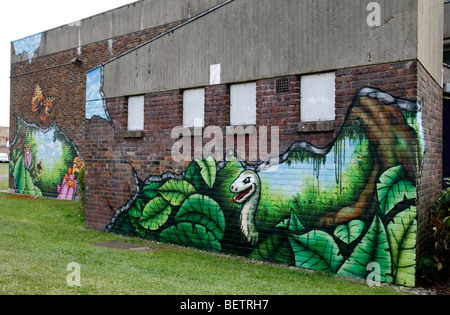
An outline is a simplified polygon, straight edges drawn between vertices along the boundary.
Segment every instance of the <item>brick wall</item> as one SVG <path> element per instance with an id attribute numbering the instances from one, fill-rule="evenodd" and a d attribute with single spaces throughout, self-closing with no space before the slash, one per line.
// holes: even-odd
<path id="1" fill-rule="evenodd" d="M 396 173 L 401 176 L 405 196 L 414 201 L 414 206 L 410 204 L 402 215 L 411 215 L 418 205 L 418 224 L 410 217 L 413 234 L 405 232 L 402 236 L 405 240 L 414 242 L 413 249 L 405 255 L 410 262 L 420 255 L 429 223 L 428 206 L 439 190 L 441 173 L 440 143 L 441 89 L 416 60 L 397 63 L 345 69 L 336 71 L 336 121 L 330 122 L 313 123 L 306 125 L 300 123 L 300 76 L 289 76 L 289 91 L 276 95 L 277 78 L 257 80 L 257 126 L 280 126 L 280 153 L 285 153 L 295 142 L 304 141 L 318 148 L 329 148 L 342 133 L 354 124 L 348 124 L 351 117 L 372 117 L 363 123 L 362 128 L 370 133 L 374 129 L 385 134 L 380 138 L 370 138 L 371 151 L 368 165 L 372 165 L 372 170 L 366 174 L 366 187 L 359 187 L 363 192 L 347 203 L 346 211 L 351 213 L 349 220 L 341 220 L 339 211 L 318 217 L 322 224 L 319 230 L 343 242 L 336 234 L 336 227 L 346 226 L 349 222 L 365 222 L 364 232 L 380 228 L 370 224 L 378 215 L 382 216 L 387 230 L 399 222 L 400 201 L 388 217 L 389 209 L 379 211 L 381 197 L 373 193 L 386 181 L 385 172 Z M 107 104 L 114 126 L 103 120 L 95 118 L 91 120 L 86 139 L 88 175 L 88 184 L 86 210 L 86 225 L 102 229 L 108 224 L 108 230 L 124 232 L 114 225 L 130 212 L 136 215 L 142 192 L 137 192 L 137 186 L 141 190 L 152 182 L 164 184 L 174 173 L 179 180 L 188 168 L 189 162 L 174 163 L 170 155 L 172 146 L 177 140 L 170 137 L 173 128 L 182 125 L 183 94 L 181 90 L 145 94 L 145 131 L 136 138 L 126 132 L 127 98 L 108 99 Z M 292 234 L 288 237 L 293 247 L 289 247 L 287 239 L 281 240 L 280 231 L 268 223 L 257 225 L 264 244 L 251 244 L 242 237 L 239 217 L 232 205 L 226 214 L 227 229 L 221 243 L 222 248 L 255 258 L 286 263 L 308 268 L 306 263 L 298 261 L 296 242 L 317 232 L 318 224 L 307 227 L 312 232 L 302 235 Z M 230 90 L 228 84 L 205 87 L 205 126 L 220 126 L 224 135 L 230 118 Z M 419 151 L 417 143 L 417 132 L 407 125 L 405 119 L 398 110 L 383 102 L 389 102 L 389 97 L 395 97 L 399 103 L 417 104 L 418 100 L 424 102 L 423 127 L 427 151 L 421 178 L 417 176 Z M 393 252 L 390 259 L 395 262 L 383 272 L 383 281 L 413 285 L 415 274 L 414 267 L 400 276 L 404 261 L 399 261 L 398 252 Z M 234 196 L 228 196 L 231 182 L 218 174 L 216 179 L 221 184 L 210 192 L 207 186 L 204 193 L 218 201 L 221 207 L 227 207 Z M 349 271 L 357 265 L 354 261 L 360 246 L 371 244 L 369 236 L 360 237 L 354 251 L 346 254 L 346 263 L 338 270 L 332 272 L 355 275 Z M 166 225 L 172 222 L 176 227 L 162 232 L 160 238 L 141 227 L 137 235 L 161 239 L 180 229 L 175 218 L 169 218 Z M 357 97 L 364 87 L 376 88 L 387 99 L 369 100 Z M 275 197 L 269 207 L 259 211 L 260 216 L 271 216 L 272 210 L 281 207 Z M 277 246 L 277 251 L 271 258 L 264 256 L 262 249 L 270 246 Z M 272 182 L 294 181 L 298 179 L 285 174 Z M 349 211 L 362 204 L 366 205 L 361 213 Z M 366 107 L 366 112 L 356 114 L 354 108 Z M 290 218 L 287 212 L 281 224 Z M 378 230 L 381 236 L 391 233 Z M 396 230 L 405 230 L 401 223 Z M 211 139 L 203 139 L 204 146 Z M 353 260 L 352 267 L 346 266 Z M 137 174 L 134 178 L 132 167 Z M 390 279 L 394 273 L 395 280 Z"/>
<path id="2" fill-rule="evenodd" d="M 40 57 L 38 51 L 30 64 L 28 60 L 11 64 L 10 125 L 11 143 L 17 134 L 19 126 L 17 116 L 27 123 L 32 125 L 33 129 L 43 132 L 48 130 L 54 121 L 61 133 L 65 135 L 83 158 L 86 152 L 84 147 L 85 141 L 85 131 L 88 126 L 88 122 L 85 118 L 86 90 L 86 73 L 97 66 L 162 33 L 183 22 L 177 21 L 165 25 L 107 40 L 101 41 L 76 48 Z M 36 84 L 40 85 L 44 98 L 55 97 L 55 102 L 47 121 L 43 124 L 38 113 L 33 113 L 31 109 L 31 102 Z M 17 139 L 16 144 L 17 152 L 23 152 L 24 139 Z M 10 177 L 9 188 L 14 189 L 17 184 L 14 177 Z M 80 59 L 83 63 L 79 65 L 69 63 L 74 58 Z M 37 177 L 30 168 L 30 177 Z M 19 137 L 25 137 L 21 133 Z M 25 193 L 30 192 L 24 189 Z"/>
<path id="3" fill-rule="evenodd" d="M 417 61 L 412 61 L 386 65 L 380 65 L 358 68 L 340 70 L 336 72 L 336 120 L 332 131 L 314 132 L 299 132 L 300 116 L 300 83 L 299 76 L 290 76 L 290 93 L 276 95 L 276 78 L 257 81 L 257 126 L 280 126 L 280 153 L 285 152 L 295 141 L 306 141 L 318 147 L 328 146 L 339 134 L 350 106 L 359 89 L 367 86 L 374 87 L 391 94 L 396 97 L 417 101 Z M 175 164 L 170 156 L 172 146 L 177 140 L 169 138 L 173 127 L 182 126 L 182 90 L 166 92 L 150 93 L 145 95 L 145 131 L 142 138 L 127 138 L 123 136 L 126 131 L 127 115 L 127 98 L 107 99 L 107 106 L 115 127 L 114 131 L 109 123 L 99 119 L 93 119 L 88 128 L 89 139 L 94 139 L 98 142 L 103 142 L 105 147 L 102 152 L 109 152 L 106 147 L 113 146 L 115 150 L 120 150 L 120 154 L 116 154 L 121 161 L 126 161 L 133 165 L 142 180 L 151 175 L 159 175 L 168 172 L 183 173 L 187 165 Z M 225 127 L 229 125 L 229 112 L 230 98 L 228 85 L 217 85 L 205 87 L 205 126 L 220 126 L 225 135 Z M 94 161 L 98 161 L 97 154 L 88 155 Z M 106 139 L 93 136 L 105 134 L 109 134 Z M 114 209 L 121 205 L 120 201 L 114 205 Z M 103 163 L 97 163 L 98 167 L 102 169 Z M 210 139 L 204 139 L 203 144 L 207 143 Z M 133 191 L 127 191 L 128 196 Z M 94 179 L 96 176 L 90 173 Z"/>
<path id="4" fill-rule="evenodd" d="M 418 259 L 424 254 L 430 235 L 431 220 L 429 207 L 434 200 L 438 197 L 442 184 L 443 158 L 442 160 L 443 101 L 442 88 L 431 77 L 421 64 L 418 64 L 418 76 L 417 91 L 419 99 L 423 101 L 423 124 L 426 146 L 426 152 L 423 167 L 419 181 L 418 201 L 419 205 L 418 218 L 418 228 L 417 255 Z"/>
<path id="5" fill-rule="evenodd" d="M 204 174 L 197 174 L 199 167 L 193 157 L 187 161 L 174 162 L 170 152 L 177 139 L 171 139 L 172 129 L 183 124 L 183 90 L 148 92 L 144 97 L 145 121 L 143 132 L 127 132 L 128 97 L 107 99 L 106 104 L 112 123 L 97 117 L 85 120 L 86 73 L 100 64 L 179 24 L 176 22 L 149 30 L 95 43 L 76 49 L 69 50 L 43 57 L 36 56 L 31 65 L 26 61 L 11 65 L 11 142 L 16 138 L 11 155 L 18 170 L 14 174 L 24 174 L 23 181 L 10 178 L 10 189 L 22 185 L 24 192 L 39 194 L 35 186 L 41 175 L 35 151 L 31 150 L 32 160 L 27 160 L 26 146 L 28 137 L 38 131 L 47 132 L 54 122 L 58 129 L 58 138 L 79 150 L 70 156 L 71 160 L 80 153 L 86 166 L 85 223 L 87 227 L 119 231 L 124 226 L 134 226 L 134 234 L 189 245 L 186 239 L 182 241 L 177 233 L 186 228 L 186 222 L 179 223 L 175 214 L 181 204 L 172 205 L 172 212 L 158 229 L 149 231 L 150 219 L 141 217 L 139 222 L 132 215 L 142 214 L 141 204 L 151 202 L 149 195 L 142 197 L 142 191 L 153 184 L 164 185 L 171 179 L 195 182 L 196 195 L 190 197 L 216 200 L 225 218 L 224 222 L 213 221 L 226 230 L 206 237 L 212 250 L 222 249 L 254 258 L 312 268 L 302 255 L 304 245 L 324 239 L 335 255 L 336 262 L 317 261 L 319 266 L 328 265 L 331 272 L 365 277 L 366 273 L 354 266 L 362 265 L 360 252 L 372 246 L 371 233 L 387 238 L 392 225 L 397 224 L 401 215 L 410 215 L 417 208 L 417 223 L 409 216 L 412 232 L 404 233 L 400 236 L 413 244 L 414 252 L 408 251 L 406 255 L 409 263 L 421 255 L 426 242 L 430 219 L 427 209 L 440 190 L 442 173 L 442 90 L 418 61 L 411 61 L 336 70 L 336 121 L 305 123 L 300 121 L 301 75 L 288 76 L 288 90 L 277 94 L 277 80 L 287 78 L 267 78 L 256 81 L 256 126 L 279 127 L 279 152 L 296 155 L 289 163 L 304 163 L 311 173 L 300 192 L 288 185 L 298 180 L 299 173 L 286 172 L 266 178 L 264 183 L 277 187 L 273 196 L 262 188 L 257 211 L 248 221 L 259 221 L 244 232 L 239 196 L 230 191 L 243 167 L 217 160 L 217 178 L 208 185 L 198 183 Z M 314 194 L 319 191 L 319 172 L 325 156 L 334 151 L 336 178 L 343 170 L 336 167 L 340 154 L 352 147 L 339 140 L 344 134 L 352 134 L 357 127 L 369 134 L 369 153 L 359 165 L 365 177 L 361 183 L 357 181 L 353 197 L 343 194 L 349 181 L 336 184 L 334 178 L 324 180 L 335 190 Z M 366 86 L 404 102 L 423 102 L 423 137 L 427 146 L 422 170 L 420 169 L 416 135 L 420 130 L 413 131 L 399 111 L 376 97 L 360 94 Z M 230 85 L 205 86 L 205 127 L 219 126 L 224 136 L 230 120 Z M 415 272 L 398 258 L 399 252 L 393 251 L 390 257 L 374 257 L 383 267 L 383 281 L 413 285 Z M 405 201 L 391 196 L 396 203 L 393 213 L 381 206 L 380 185 L 384 185 L 386 172 L 400 177 L 399 183 L 404 191 Z M 45 123 L 31 109 L 31 99 L 38 83 L 45 97 L 55 97 L 55 104 Z M 314 153 L 294 149 L 300 143 L 326 153 Z M 246 156 L 249 156 L 251 134 L 246 136 Z M 68 64 L 75 56 L 82 60 L 82 65 Z M 305 219 L 305 211 L 319 211 L 311 215 L 311 222 Z M 205 218 L 191 226 L 194 230 L 205 222 Z M 331 195 L 340 189 L 341 196 L 333 199 Z M 376 221 L 378 216 L 383 219 L 384 228 Z M 248 169 L 259 170 L 254 164 L 248 164 Z M 151 195 L 161 198 L 161 193 L 156 190 Z M 212 139 L 202 138 L 202 146 L 206 144 Z M 267 176 L 260 169 L 256 177 Z M 271 137 L 269 133 L 267 147 L 271 147 Z M 319 208 L 326 208 L 329 213 L 321 213 Z M 348 200 L 344 203 L 339 201 L 344 195 Z M 192 149 L 199 145 L 192 139 Z M 402 268 L 408 271 L 397 277 Z M 307 248 L 311 253 L 321 249 Z M 396 230 L 403 230 L 405 226 L 399 225 Z M 200 246 L 189 236 L 195 247 Z M 415 205 L 406 204 L 414 199 Z M 379 248 L 384 253 L 388 248 Z"/>
<path id="6" fill-rule="evenodd" d="M 85 225 L 103 230 L 109 222 L 115 210 L 127 202 L 134 193 L 136 188 L 133 172 L 133 167 L 140 179 L 144 180 L 151 175 L 159 175 L 168 172 L 183 172 L 188 164 L 177 165 L 173 162 L 170 156 L 172 145 L 171 132 L 174 127 L 179 126 L 182 119 L 182 94 L 178 91 L 168 91 L 170 92 L 152 93 L 145 95 L 145 117 L 144 132 L 142 136 L 135 136 L 131 133 L 127 133 L 127 98 L 108 99 L 107 105 L 114 127 L 108 122 L 98 118 L 94 118 L 90 121 L 86 134 L 86 153 L 87 183 L 85 209 Z"/>

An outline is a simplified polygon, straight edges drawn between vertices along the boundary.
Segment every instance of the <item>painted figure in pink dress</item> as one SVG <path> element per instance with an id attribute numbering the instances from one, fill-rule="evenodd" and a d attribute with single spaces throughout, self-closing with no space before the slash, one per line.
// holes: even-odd
<path id="1" fill-rule="evenodd" d="M 24 147 L 24 165 L 26 169 L 29 169 L 31 165 L 32 161 L 32 146 L 28 144 L 27 143 Z"/>
<path id="2" fill-rule="evenodd" d="M 68 200 L 73 200 L 75 191 L 76 183 L 75 175 L 73 174 L 72 170 L 69 166 L 68 171 L 64 177 L 63 181 L 61 186 L 57 185 L 58 196 L 57 199 Z"/>

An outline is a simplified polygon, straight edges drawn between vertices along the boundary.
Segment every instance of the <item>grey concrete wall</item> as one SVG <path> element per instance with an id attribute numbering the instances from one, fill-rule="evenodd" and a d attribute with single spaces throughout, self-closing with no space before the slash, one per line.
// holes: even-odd
<path id="1" fill-rule="evenodd" d="M 422 64 L 440 85 L 442 82 L 443 57 L 444 39 L 444 4 L 442 0 L 419 0 L 418 15 L 418 58 Z"/>
<path id="2" fill-rule="evenodd" d="M 36 53 L 36 56 L 43 56 L 57 52 L 120 36 L 176 21 L 187 19 L 200 13 L 226 0 L 143 0 L 106 12 L 44 32 L 41 45 Z M 26 54 L 18 56 L 15 55 L 14 47 L 12 47 L 11 56 L 11 63 L 19 62 L 27 59 Z"/>
<path id="3" fill-rule="evenodd" d="M 333 1 L 323 0 L 282 0 L 234 0 L 234 1 L 199 19 L 106 65 L 104 91 L 107 97 L 141 94 L 150 92 L 209 85 L 209 72 L 211 64 L 221 64 L 221 83 L 243 82 L 272 77 L 333 70 L 342 68 L 415 59 L 419 58 L 419 2 L 428 0 L 378 0 L 382 8 L 381 26 L 375 27 L 367 25 L 367 5 L 370 1 L 338 0 Z M 427 18 L 432 13 L 426 13 Z"/>

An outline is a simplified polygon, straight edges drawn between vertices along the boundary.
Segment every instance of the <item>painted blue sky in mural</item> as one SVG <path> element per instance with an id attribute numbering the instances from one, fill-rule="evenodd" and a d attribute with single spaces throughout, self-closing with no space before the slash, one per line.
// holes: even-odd
<path id="1" fill-rule="evenodd" d="M 86 94 L 86 119 L 90 119 L 97 116 L 109 121 L 109 116 L 106 111 L 105 100 L 101 91 L 102 87 L 102 68 L 97 68 L 87 73 Z"/>
<path id="2" fill-rule="evenodd" d="M 16 41 L 12 42 L 13 45 L 15 50 L 15 54 L 18 56 L 24 53 L 25 51 L 28 55 L 29 63 L 32 64 L 32 60 L 35 54 L 36 50 L 40 47 L 42 38 L 42 33 L 38 33 L 40 34 L 33 35 Z"/>
<path id="3" fill-rule="evenodd" d="M 54 124 L 51 129 L 47 132 L 37 132 L 35 135 L 35 140 L 38 145 L 37 150 L 36 156 L 37 160 L 46 161 L 52 161 L 55 159 L 60 159 L 63 154 L 63 145 L 60 141 L 56 140 L 55 133 L 56 129 Z"/>
<path id="4" fill-rule="evenodd" d="M 348 170 L 349 166 L 353 164 L 356 157 L 360 152 L 361 148 L 361 140 L 343 139 L 341 149 L 343 152 L 340 158 L 336 152 L 337 147 L 333 146 L 330 151 L 324 156 L 322 161 L 316 165 L 317 169 L 314 169 L 312 161 L 299 162 L 295 162 L 291 164 L 283 163 L 273 166 L 267 170 L 258 173 L 262 183 L 270 184 L 271 190 L 283 195 L 287 198 L 292 197 L 292 190 L 301 194 L 303 189 L 309 185 L 315 185 L 319 184 L 324 191 L 331 191 L 334 186 L 341 180 L 337 178 L 337 174 L 343 174 Z M 339 173 L 337 169 L 340 166 Z"/>

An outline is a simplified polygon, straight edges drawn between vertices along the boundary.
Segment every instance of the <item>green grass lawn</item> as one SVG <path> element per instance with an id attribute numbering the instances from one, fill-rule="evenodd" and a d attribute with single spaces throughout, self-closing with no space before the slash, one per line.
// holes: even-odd
<path id="1" fill-rule="evenodd" d="M 108 295 L 112 294 L 137 295 L 290 295 L 378 294 L 388 295 L 400 293 L 388 286 L 370 288 L 364 283 L 348 281 L 325 274 L 308 272 L 298 269 L 253 262 L 246 259 L 230 256 L 213 254 L 166 244 L 159 244 L 138 239 L 125 238 L 111 234 L 84 228 L 81 203 L 43 199 L 21 199 L 12 195 L 0 194 L 0 294 L 29 295 L 52 295 L 93 294 Z M 145 245 L 154 250 L 144 251 L 129 251 L 101 248 L 91 244 L 109 241 L 120 241 Z M 80 268 L 81 287 L 69 287 L 66 280 L 72 270 L 67 271 L 67 265 L 73 262 L 79 263 Z"/>
<path id="2" fill-rule="evenodd" d="M 8 174 L 9 168 L 9 164 L 7 163 L 0 163 L 0 175 L 7 174 Z M 8 180 L 1 180 L 0 183 L 0 190 L 8 190 Z"/>

